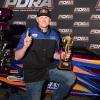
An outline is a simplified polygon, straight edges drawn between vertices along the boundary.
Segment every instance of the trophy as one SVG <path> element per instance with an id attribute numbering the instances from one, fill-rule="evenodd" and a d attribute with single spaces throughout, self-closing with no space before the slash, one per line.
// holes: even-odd
<path id="1" fill-rule="evenodd" d="M 58 66 L 59 70 L 60 69 L 72 70 L 71 57 L 71 49 L 73 42 L 73 37 L 69 32 L 69 35 L 62 37 L 62 47 L 63 45 L 62 50 L 66 53 L 64 54 L 68 55 L 68 57 L 63 59 L 60 58 Z"/>

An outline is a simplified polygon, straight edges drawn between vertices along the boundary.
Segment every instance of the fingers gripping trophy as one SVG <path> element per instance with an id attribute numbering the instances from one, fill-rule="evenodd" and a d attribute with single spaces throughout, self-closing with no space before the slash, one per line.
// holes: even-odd
<path id="1" fill-rule="evenodd" d="M 72 37 L 71 33 L 68 33 L 70 34 L 63 37 L 62 38 L 62 45 L 63 45 L 62 49 L 65 53 L 65 54 L 68 56 L 63 59 L 60 59 L 59 62 L 58 68 L 61 69 L 63 69 L 72 70 L 71 57 L 71 49 L 73 42 L 73 35 Z"/>

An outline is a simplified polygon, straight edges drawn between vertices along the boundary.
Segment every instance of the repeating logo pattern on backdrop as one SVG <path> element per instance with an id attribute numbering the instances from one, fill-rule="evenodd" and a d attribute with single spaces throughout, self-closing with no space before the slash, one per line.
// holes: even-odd
<path id="1" fill-rule="evenodd" d="M 99 55 L 100 53 L 100 38 L 99 40 L 100 34 L 100 0 L 1 0 L 0 2 L 0 6 L 3 7 L 9 8 L 13 10 L 15 16 L 12 18 L 11 23 L 11 24 L 18 25 L 23 25 L 27 27 L 32 26 L 34 23 L 35 25 L 36 12 L 38 9 L 44 6 L 50 7 L 48 8 L 50 9 L 52 16 L 52 21 L 50 24 L 52 27 L 57 28 L 59 32 L 60 32 L 62 36 L 68 34 L 68 33 L 72 33 L 74 37 L 74 44 L 72 45 L 79 46 L 83 46 L 93 51 L 96 51 Z"/>

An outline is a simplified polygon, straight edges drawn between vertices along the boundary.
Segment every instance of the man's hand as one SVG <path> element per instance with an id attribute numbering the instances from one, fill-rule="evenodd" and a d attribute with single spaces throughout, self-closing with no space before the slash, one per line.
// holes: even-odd
<path id="1" fill-rule="evenodd" d="M 29 32 L 27 30 L 26 36 L 24 40 L 24 47 L 27 48 L 31 45 L 32 39 L 30 35 L 29 37 Z"/>
<path id="2" fill-rule="evenodd" d="M 64 51 L 61 51 L 61 57 L 60 55 L 61 59 L 63 59 L 64 60 L 69 58 L 70 56 L 70 54 L 66 54 Z"/>
<path id="3" fill-rule="evenodd" d="M 70 58 L 71 51 L 70 53 L 66 53 L 63 51 L 59 51 L 61 52 L 55 52 L 54 55 L 54 59 L 61 60 L 59 59 L 65 60 L 69 58 Z"/>
<path id="4" fill-rule="evenodd" d="M 15 59 L 18 60 L 22 59 L 24 56 L 26 51 L 31 44 L 32 40 L 31 36 L 29 36 L 29 32 L 27 30 L 26 36 L 24 40 L 24 44 L 23 48 L 19 49 L 15 52 Z"/>

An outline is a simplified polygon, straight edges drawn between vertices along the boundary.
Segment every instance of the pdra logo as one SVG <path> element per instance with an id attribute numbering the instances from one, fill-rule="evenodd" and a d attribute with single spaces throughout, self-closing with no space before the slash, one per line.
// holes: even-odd
<path id="1" fill-rule="evenodd" d="M 47 8 L 52 8 L 53 4 L 53 0 L 5 0 L 3 6 L 5 8 L 12 8 L 14 10 L 31 10 L 29 9 L 34 10 L 36 10 L 43 7 L 44 6 L 49 7 Z"/>
<path id="2" fill-rule="evenodd" d="M 96 11 L 100 11 L 100 0 L 98 0 L 96 4 L 96 8 L 95 6 L 96 10 Z"/>

